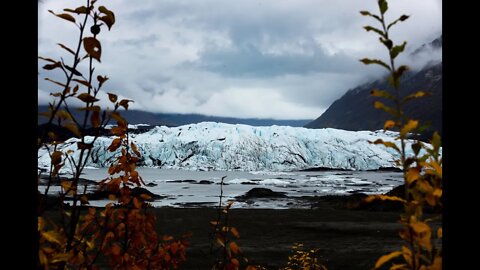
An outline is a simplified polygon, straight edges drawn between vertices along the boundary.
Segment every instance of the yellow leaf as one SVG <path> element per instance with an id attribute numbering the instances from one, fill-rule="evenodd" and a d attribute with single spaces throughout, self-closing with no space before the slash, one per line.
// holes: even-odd
<path id="1" fill-rule="evenodd" d="M 63 181 L 62 180 L 61 185 L 64 189 L 66 191 L 68 191 L 72 189 L 71 183 L 72 184 L 70 181 Z"/>
<path id="2" fill-rule="evenodd" d="M 420 178 L 420 170 L 416 168 L 410 168 L 406 173 L 406 181 L 408 185 L 412 184 L 412 183 Z"/>
<path id="3" fill-rule="evenodd" d="M 430 206 L 435 206 L 436 204 L 436 200 L 434 196 L 432 195 L 434 194 L 428 193 L 425 195 L 425 199 Z"/>
<path id="4" fill-rule="evenodd" d="M 79 130 L 77 125 L 73 123 L 66 123 L 62 125 L 64 126 L 63 127 L 67 128 L 69 130 L 75 135 L 78 137 L 82 136 L 81 135 L 80 131 Z"/>
<path id="5" fill-rule="evenodd" d="M 42 217 L 38 217 L 38 231 L 43 231 L 43 230 L 45 227 L 45 221 Z"/>
<path id="6" fill-rule="evenodd" d="M 387 130 L 393 128 L 395 125 L 396 124 L 395 121 L 391 120 L 387 120 L 384 125 L 384 129 Z"/>
<path id="7" fill-rule="evenodd" d="M 441 227 L 437 230 L 437 236 L 438 238 L 442 238 L 443 236 L 443 231 Z"/>
<path id="8" fill-rule="evenodd" d="M 40 263 L 41 265 L 45 265 L 45 269 L 48 269 L 48 259 L 44 252 L 43 252 L 41 248 L 39 251 L 39 257 Z"/>
<path id="9" fill-rule="evenodd" d="M 408 264 L 410 266 L 414 265 L 411 263 L 413 263 L 412 258 L 412 252 L 408 247 L 404 246 L 402 246 L 402 254 L 404 259 Z"/>
<path id="10" fill-rule="evenodd" d="M 406 202 L 405 200 L 396 196 L 380 195 L 372 195 L 365 198 L 365 202 L 369 203 L 370 202 L 377 200 L 397 201 L 404 203 Z"/>
<path id="11" fill-rule="evenodd" d="M 374 102 L 374 106 L 376 109 L 380 109 L 384 108 L 385 105 L 381 102 L 377 101 Z"/>
<path id="12" fill-rule="evenodd" d="M 428 164 L 433 168 L 437 176 L 440 176 L 438 177 L 442 178 L 442 168 L 436 161 L 432 161 L 432 162 Z"/>
<path id="13" fill-rule="evenodd" d="M 230 249 L 234 254 L 238 254 L 239 250 L 239 249 L 238 245 L 234 242 L 230 242 L 229 245 Z"/>
<path id="14" fill-rule="evenodd" d="M 51 263 L 56 263 L 60 262 L 65 261 L 65 262 L 69 260 L 70 256 L 70 254 L 68 253 L 58 253 L 60 254 L 55 254 L 52 259 Z"/>
<path id="15" fill-rule="evenodd" d="M 436 256 L 434 259 L 434 261 L 432 265 L 430 266 L 429 270 L 442 270 L 442 257 L 440 256 Z"/>
<path id="16" fill-rule="evenodd" d="M 225 247 L 225 243 L 219 238 L 216 238 L 217 243 L 221 246 L 224 247 Z"/>
<path id="17" fill-rule="evenodd" d="M 399 251 L 395 251 L 385 255 L 381 256 L 377 261 L 375 265 L 374 269 L 377 269 L 381 267 L 382 265 L 396 257 L 397 257 L 403 254 L 403 253 Z"/>
<path id="18" fill-rule="evenodd" d="M 414 120 L 409 120 L 407 124 L 403 126 L 400 132 L 400 136 L 403 137 L 407 135 L 410 132 L 418 127 L 418 121 Z"/>
<path id="19" fill-rule="evenodd" d="M 46 232 L 41 232 L 41 236 L 44 238 L 49 242 L 57 243 L 57 244 L 61 245 L 62 243 L 60 239 L 61 239 L 61 236 L 55 231 L 48 231 Z"/>
<path id="20" fill-rule="evenodd" d="M 388 269 L 390 270 L 407 270 L 408 268 L 406 264 L 393 264 L 395 265 L 391 265 L 393 266 Z"/>
<path id="21" fill-rule="evenodd" d="M 418 221 L 414 221 L 410 223 L 411 228 L 415 231 L 414 232 L 418 233 L 418 234 L 427 232 L 431 230 L 431 228 L 426 223 Z"/>

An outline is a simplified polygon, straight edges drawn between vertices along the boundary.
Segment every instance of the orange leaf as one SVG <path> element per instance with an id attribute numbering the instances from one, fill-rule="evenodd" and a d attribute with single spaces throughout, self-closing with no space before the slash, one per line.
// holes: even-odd
<path id="1" fill-rule="evenodd" d="M 80 131 L 79 130 L 77 125 L 73 123 L 66 123 L 62 125 L 64 127 L 71 131 L 72 133 L 78 137 L 82 136 L 81 135 Z"/>
<path id="2" fill-rule="evenodd" d="M 66 85 L 57 81 L 53 80 L 49 78 L 45 78 L 45 80 L 49 81 L 60 86 L 65 87 L 66 87 Z"/>
<path id="3" fill-rule="evenodd" d="M 84 195 L 83 194 L 80 198 L 81 203 L 82 205 L 85 204 L 89 204 L 88 198 Z"/>
<path id="4" fill-rule="evenodd" d="M 116 150 L 120 147 L 122 140 L 120 138 L 116 138 L 116 140 L 115 138 L 107 149 L 108 150 L 111 152 L 115 151 Z"/>
<path id="5" fill-rule="evenodd" d="M 240 238 L 240 236 L 238 230 L 234 227 L 231 228 L 231 232 L 236 238 Z"/>
<path id="6" fill-rule="evenodd" d="M 57 43 L 57 45 L 58 45 L 62 48 L 66 50 L 72 54 L 75 55 L 75 52 L 71 49 L 64 45 L 60 43 Z"/>
<path id="7" fill-rule="evenodd" d="M 109 30 L 110 30 L 112 26 L 115 22 L 115 16 L 113 12 L 109 10 L 104 6 L 101 6 L 97 9 L 101 12 L 107 15 L 105 16 L 100 17 L 100 21 L 101 20 L 107 25 Z"/>
<path id="8" fill-rule="evenodd" d="M 133 199 L 133 203 L 135 208 L 140 209 L 142 206 L 142 202 L 140 200 L 139 201 L 137 197 L 134 197 Z"/>
<path id="9" fill-rule="evenodd" d="M 64 9 L 64 11 L 70 12 L 78 14 L 87 14 L 89 13 L 89 9 L 86 9 L 88 8 L 84 6 L 79 6 L 81 7 L 77 7 L 75 10 L 69 9 Z"/>
<path id="10" fill-rule="evenodd" d="M 384 129 L 387 130 L 393 128 L 395 125 L 396 124 L 395 121 L 391 120 L 387 120 L 384 125 Z"/>
<path id="11" fill-rule="evenodd" d="M 121 254 L 121 250 L 120 246 L 119 246 L 115 244 L 115 245 L 112 246 L 111 250 L 113 255 L 117 256 Z"/>
<path id="12" fill-rule="evenodd" d="M 76 97 L 86 103 L 90 103 L 95 102 L 100 100 L 87 93 L 82 93 L 80 94 Z"/>
<path id="13" fill-rule="evenodd" d="M 100 113 L 97 111 L 93 111 L 91 118 L 91 121 L 92 125 L 94 128 L 98 128 L 100 125 Z"/>
<path id="14" fill-rule="evenodd" d="M 62 157 L 63 153 L 59 151 L 56 151 L 52 153 L 51 158 L 51 162 L 53 165 L 57 165 L 61 163 L 62 159 Z"/>
<path id="15" fill-rule="evenodd" d="M 69 21 L 75 23 L 76 21 L 74 17 L 69 14 L 65 13 L 59 14 L 55 14 L 52 10 L 48 10 L 49 12 L 58 17 Z"/>
<path id="16" fill-rule="evenodd" d="M 168 235 L 164 235 L 162 239 L 164 242 L 170 241 L 174 239 L 173 237 Z"/>
<path id="17" fill-rule="evenodd" d="M 119 105 L 125 108 L 125 110 L 128 110 L 129 102 L 133 102 L 133 100 L 122 99 L 119 103 Z"/>
<path id="18" fill-rule="evenodd" d="M 382 265 L 396 257 L 397 257 L 403 254 L 399 251 L 395 251 L 385 255 L 381 256 L 377 261 L 374 267 L 374 269 L 377 269 L 381 267 Z"/>
<path id="19" fill-rule="evenodd" d="M 174 255 L 177 253 L 178 249 L 178 244 L 174 242 L 174 243 L 171 244 L 170 249 L 171 253 Z"/>
<path id="20" fill-rule="evenodd" d="M 87 87 L 90 88 L 92 87 L 90 83 L 87 81 L 78 79 L 74 79 L 72 80 L 78 82 Z"/>
<path id="21" fill-rule="evenodd" d="M 239 250 L 239 249 L 238 245 L 234 242 L 230 242 L 229 246 L 231 251 L 235 254 L 238 254 Z"/>
<path id="22" fill-rule="evenodd" d="M 83 42 L 84 48 L 89 55 L 93 58 L 100 62 L 101 62 L 100 57 L 101 59 L 101 52 L 102 52 L 100 43 L 96 38 L 92 37 L 87 37 L 83 39 Z"/>

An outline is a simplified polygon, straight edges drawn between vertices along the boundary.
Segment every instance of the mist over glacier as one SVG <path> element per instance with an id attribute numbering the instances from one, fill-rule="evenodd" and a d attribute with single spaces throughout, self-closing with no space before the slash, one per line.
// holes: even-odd
<path id="1" fill-rule="evenodd" d="M 311 129 L 281 126 L 257 127 L 239 124 L 235 125 L 222 123 L 204 122 L 197 124 L 193 124 L 176 127 L 159 126 L 140 134 L 130 134 L 130 140 L 135 143 L 143 158 L 139 165 L 147 167 L 160 167 L 166 169 L 207 170 L 276 171 L 287 171 L 321 167 L 335 169 L 358 170 L 374 170 L 384 167 L 396 167 L 395 161 L 399 156 L 393 149 L 389 149 L 384 146 L 370 143 L 378 139 L 393 141 L 397 133 L 386 131 L 348 131 L 330 128 L 320 129 Z M 119 151 L 111 153 L 107 149 L 114 137 L 99 137 L 95 143 L 86 165 L 92 167 L 108 167 L 117 155 Z M 48 168 L 51 162 L 46 149 L 41 149 L 38 154 L 38 164 L 40 168 Z M 62 147 L 60 151 L 77 150 L 77 138 L 70 138 Z M 79 155 L 76 151 L 72 156 Z M 408 142 L 407 149 L 411 149 Z M 68 169 L 68 165 L 63 169 Z"/>

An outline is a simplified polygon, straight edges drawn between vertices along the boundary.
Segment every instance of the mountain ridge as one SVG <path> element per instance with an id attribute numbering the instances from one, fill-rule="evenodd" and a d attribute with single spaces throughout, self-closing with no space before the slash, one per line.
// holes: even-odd
<path id="1" fill-rule="evenodd" d="M 225 117 L 211 116 L 199 114 L 186 114 L 164 113 L 156 113 L 139 110 L 129 110 L 127 111 L 121 111 L 122 116 L 124 116 L 128 123 L 133 125 L 142 124 L 146 124 L 152 126 L 162 126 L 175 127 L 190 124 L 194 124 L 202 122 L 216 122 L 230 124 L 242 124 L 254 126 L 270 126 L 274 125 L 283 126 L 301 127 L 311 121 L 311 119 L 289 120 L 281 120 L 265 118 L 243 118 Z M 48 106 L 44 105 L 38 105 L 38 112 L 44 112 L 48 110 Z M 38 119 L 38 124 L 40 125 L 46 122 L 46 118 L 39 116 Z M 77 110 L 72 110 L 75 117 L 83 117 Z"/>
<path id="2" fill-rule="evenodd" d="M 390 86 L 386 77 L 384 78 L 369 82 L 349 90 L 341 97 L 332 103 L 326 111 L 315 120 L 305 125 L 306 128 L 334 128 L 354 131 L 367 130 L 375 130 L 382 129 L 385 121 L 391 119 L 390 115 L 381 110 L 375 109 L 373 105 L 374 101 L 380 101 L 389 106 L 394 106 L 392 101 L 370 96 L 371 90 L 376 89 L 385 90 L 393 94 L 395 90 Z M 419 91 L 427 92 L 429 95 L 425 97 L 411 101 L 404 106 L 405 115 L 418 120 L 425 126 L 422 127 L 420 139 L 427 140 L 430 138 L 434 131 L 438 131 L 442 136 L 442 115 L 443 73 L 443 62 L 435 63 L 431 62 L 422 69 L 417 71 L 407 71 L 402 79 L 401 86 L 401 98 Z M 442 36 L 428 44 L 424 44 L 412 53 L 412 57 L 430 48 L 436 49 L 440 49 L 442 45 Z"/>

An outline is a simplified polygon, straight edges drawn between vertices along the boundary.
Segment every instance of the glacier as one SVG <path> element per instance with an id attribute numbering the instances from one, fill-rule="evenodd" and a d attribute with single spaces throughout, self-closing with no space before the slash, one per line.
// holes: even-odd
<path id="1" fill-rule="evenodd" d="M 395 151 L 382 145 L 376 145 L 368 142 L 380 139 L 397 143 L 394 139 L 398 134 L 390 131 L 349 131 L 330 128 L 316 129 L 282 126 L 257 127 L 239 124 L 229 124 L 208 122 L 175 127 L 157 126 L 148 131 L 142 133 L 129 135 L 129 140 L 135 143 L 143 158 L 139 165 L 147 167 L 158 167 L 166 169 L 209 170 L 274 171 L 289 171 L 321 167 L 334 169 L 357 170 L 374 170 L 384 167 L 396 167 L 395 161 L 400 157 Z M 108 167 L 120 151 L 111 153 L 107 149 L 114 137 L 99 137 L 96 141 L 92 150 L 92 154 L 86 165 L 95 168 Z M 65 152 L 73 149 L 73 158 L 78 159 L 77 138 L 72 138 L 59 146 L 59 150 Z M 50 165 L 50 159 L 46 147 L 38 150 L 38 167 L 48 169 Z M 411 149 L 411 140 L 407 144 L 407 149 Z M 68 170 L 68 166 L 64 166 L 64 170 Z"/>

